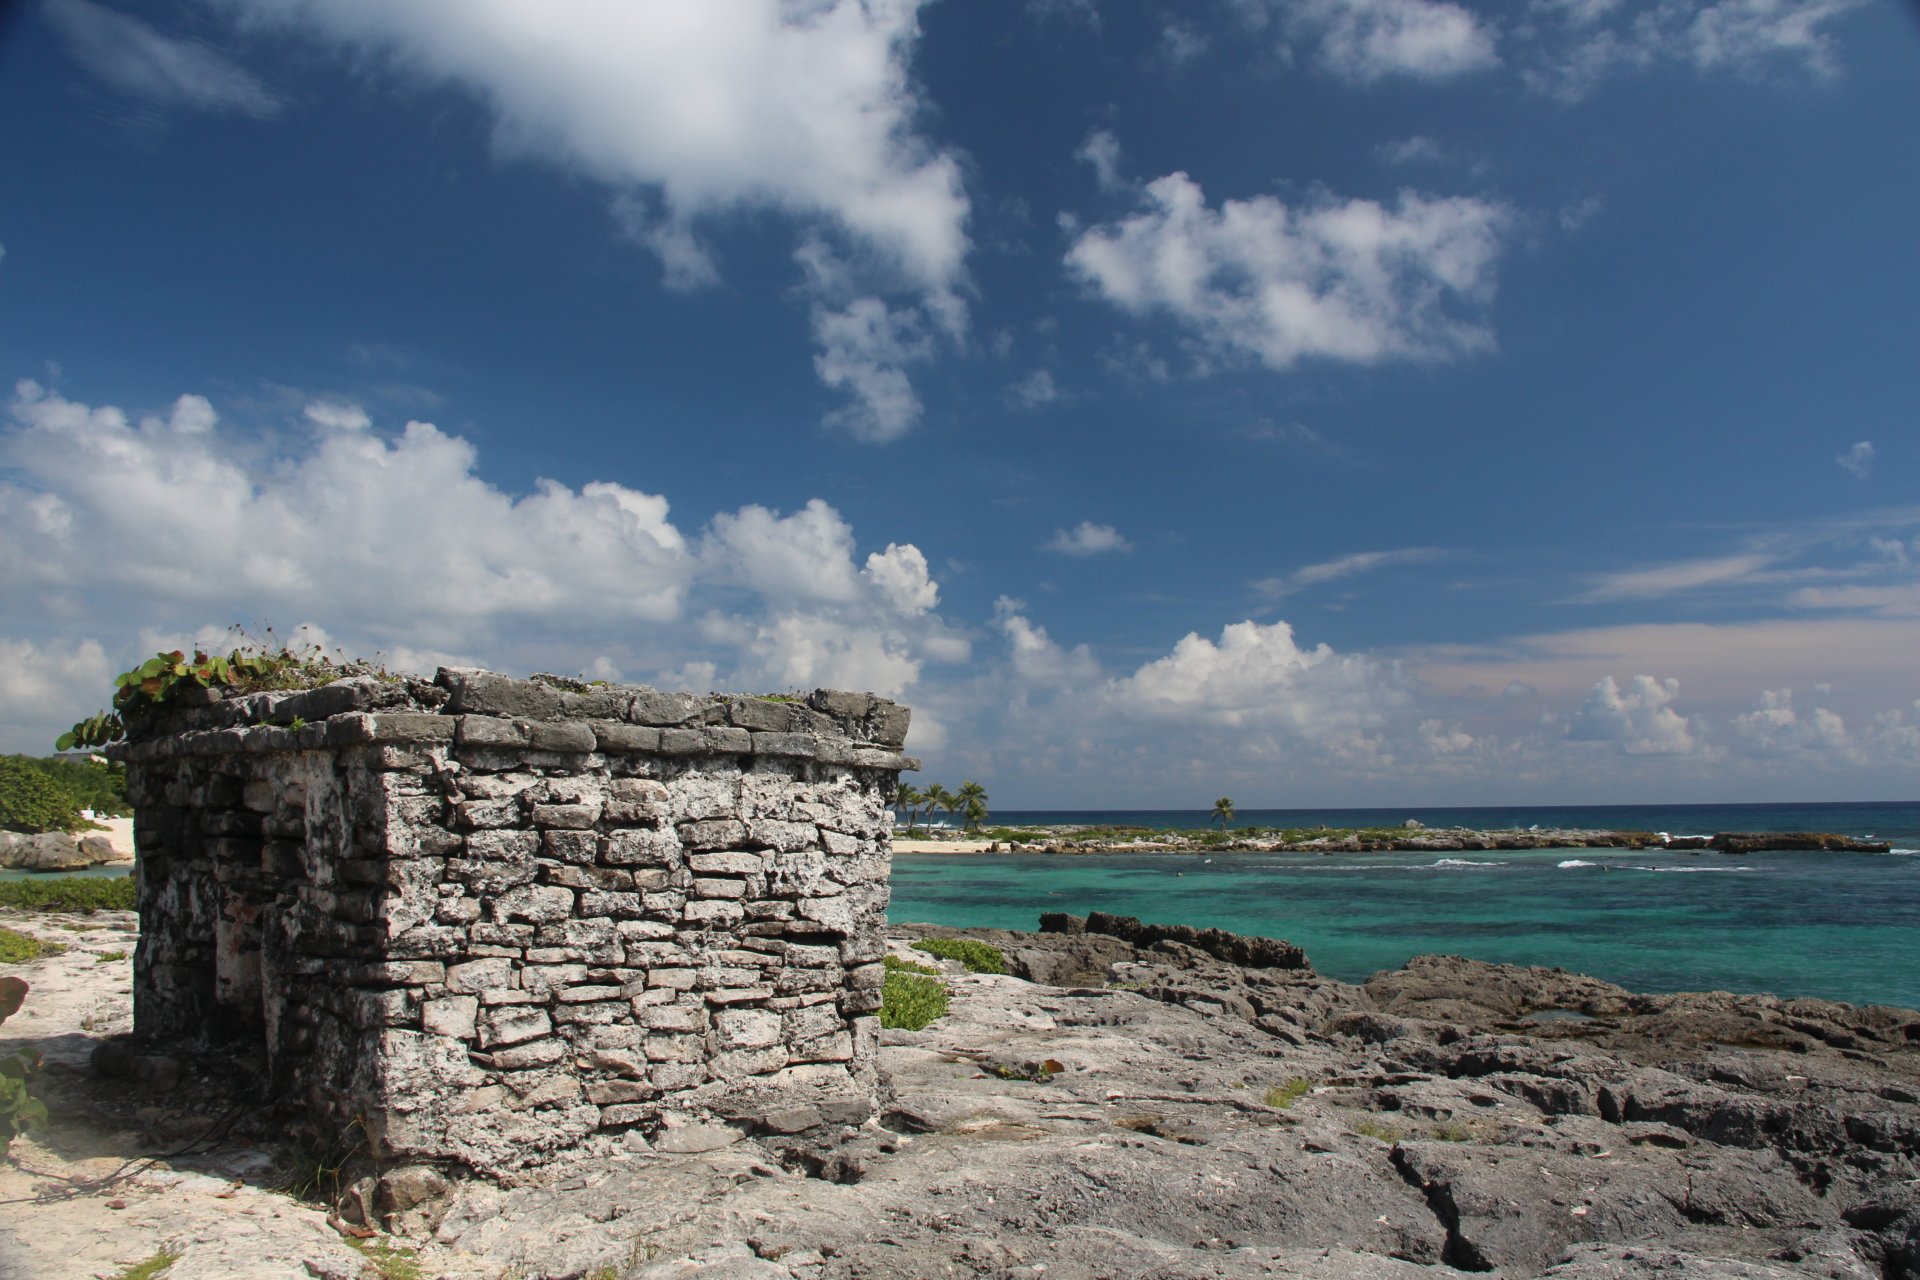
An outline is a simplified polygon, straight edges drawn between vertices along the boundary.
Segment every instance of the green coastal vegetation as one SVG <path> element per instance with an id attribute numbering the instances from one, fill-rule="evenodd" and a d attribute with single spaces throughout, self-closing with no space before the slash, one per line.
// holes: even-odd
<path id="1" fill-rule="evenodd" d="M 82 815 L 86 809 L 103 816 L 123 816 L 131 813 L 125 790 L 124 768 L 94 759 L 0 755 L 0 830 L 32 834 L 48 832 L 78 832 L 96 828 Z"/>
<path id="2" fill-rule="evenodd" d="M 1007 972 L 1002 952 L 989 944 L 972 939 L 935 937 L 920 939 L 912 944 L 915 949 L 940 958 L 957 961 L 970 972 L 986 974 L 1003 974 Z"/>
<path id="3" fill-rule="evenodd" d="M 882 960 L 885 970 L 880 1017 L 881 1026 L 890 1029 L 920 1030 L 947 1012 L 949 1007 L 949 993 L 937 969 L 888 955 Z"/>
<path id="4" fill-rule="evenodd" d="M 0 880 L 0 906 L 22 911 L 90 914 L 98 910 L 131 911 L 136 907 L 135 883 L 131 874 L 116 876 L 66 875 Z"/>

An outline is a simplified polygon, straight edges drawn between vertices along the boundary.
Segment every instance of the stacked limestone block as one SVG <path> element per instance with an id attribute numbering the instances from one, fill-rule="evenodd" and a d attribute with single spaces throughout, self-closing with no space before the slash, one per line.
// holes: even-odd
<path id="1" fill-rule="evenodd" d="M 442 670 L 433 683 L 348 681 L 305 693 L 230 699 L 134 727 L 124 754 L 135 811 L 143 937 L 136 958 L 136 1032 L 161 1039 L 208 1035 L 258 1044 L 268 1086 L 334 1125 L 361 1124 L 378 1154 L 442 1159 L 497 1173 L 608 1135 L 649 1132 L 666 1113 L 743 1097 L 776 1098 L 843 1120 L 873 1104 L 892 802 L 909 711 L 868 695 L 823 691 L 798 700 L 670 694 L 635 686 L 568 690 L 477 671 Z"/>

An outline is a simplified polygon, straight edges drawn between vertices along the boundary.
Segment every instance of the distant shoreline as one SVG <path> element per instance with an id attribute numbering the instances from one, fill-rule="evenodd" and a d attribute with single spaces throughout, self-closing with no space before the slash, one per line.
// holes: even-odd
<path id="1" fill-rule="evenodd" d="M 1674 835 L 1664 832 L 1599 829 L 1513 829 L 1427 828 L 1416 823 L 1398 828 L 1245 828 L 1229 830 L 1202 830 L 1077 826 L 993 827 L 979 834 L 931 837 L 895 830 L 895 854 L 1017 853 L 1063 855 L 1146 853 L 1303 853 L 1438 852 L 1608 848 L 1711 852 L 1732 855 L 1771 851 L 1889 852 L 1892 841 L 1867 840 L 1829 832 L 1720 832 L 1713 835 Z"/>

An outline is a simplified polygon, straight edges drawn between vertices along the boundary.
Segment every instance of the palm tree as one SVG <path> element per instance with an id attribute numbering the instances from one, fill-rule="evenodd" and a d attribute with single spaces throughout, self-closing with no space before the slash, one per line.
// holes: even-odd
<path id="1" fill-rule="evenodd" d="M 933 783 L 920 793 L 920 797 L 930 823 L 931 816 L 936 809 L 942 809 L 950 813 L 954 810 L 957 800 L 942 784 Z"/>
<path id="2" fill-rule="evenodd" d="M 988 810 L 984 802 L 978 797 L 966 799 L 962 812 L 964 825 L 968 831 L 977 831 L 988 815 Z"/>
<path id="3" fill-rule="evenodd" d="M 917 809 L 923 799 L 923 793 L 912 784 L 903 782 L 898 785 L 894 805 L 895 811 L 904 812 L 906 819 L 906 832 L 912 834 Z"/>
<path id="4" fill-rule="evenodd" d="M 1221 797 L 1215 801 L 1212 810 L 1212 820 L 1217 821 L 1223 832 L 1236 815 L 1233 801 L 1227 797 Z"/>
<path id="5" fill-rule="evenodd" d="M 972 780 L 966 780 L 962 785 L 956 798 L 958 808 L 963 811 L 963 823 L 968 830 L 976 829 L 988 816 L 987 802 L 988 795 L 984 787 Z"/>

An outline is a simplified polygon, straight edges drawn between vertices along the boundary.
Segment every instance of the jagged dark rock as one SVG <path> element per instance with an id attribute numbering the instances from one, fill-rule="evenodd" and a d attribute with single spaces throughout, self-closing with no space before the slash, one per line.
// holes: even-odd
<path id="1" fill-rule="evenodd" d="M 1106 935 L 1144 949 L 1160 943 L 1173 943 L 1194 949 L 1223 962 L 1248 968 L 1308 969 L 1303 950 L 1283 940 L 1237 935 L 1215 928 L 1198 929 L 1183 925 L 1143 924 L 1138 918 L 1094 911 L 1074 928 L 1075 917 L 1050 914 L 1042 919 L 1043 931 L 1050 922 L 1059 926 L 1058 932 Z"/>

